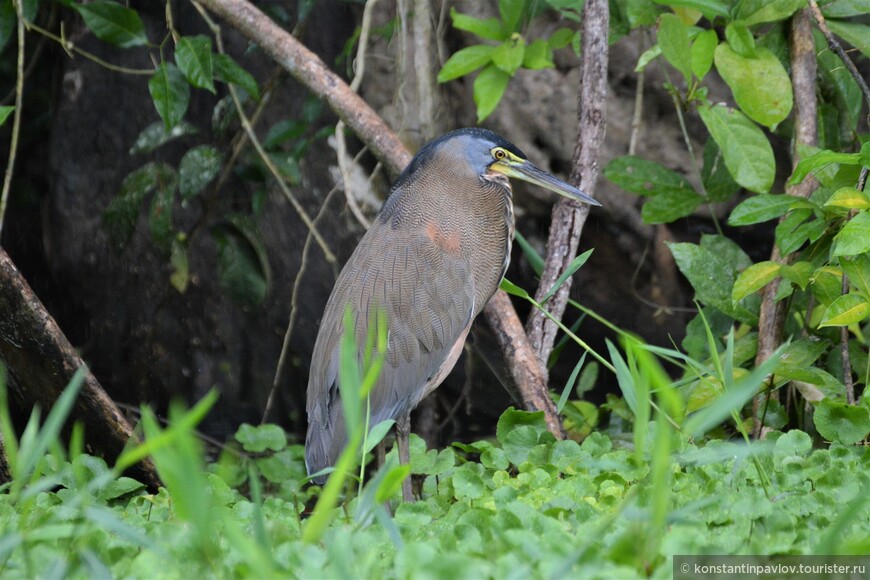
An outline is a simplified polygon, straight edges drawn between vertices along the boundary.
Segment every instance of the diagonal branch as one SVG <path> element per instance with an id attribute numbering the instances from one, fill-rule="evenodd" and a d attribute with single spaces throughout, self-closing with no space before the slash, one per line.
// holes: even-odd
<path id="1" fill-rule="evenodd" d="M 599 173 L 598 155 L 605 136 L 608 51 L 609 6 L 607 0 L 587 0 L 583 9 L 581 84 L 578 111 L 578 138 L 570 181 L 581 186 L 588 194 L 593 192 Z M 540 302 L 576 255 L 580 236 L 589 211 L 588 206 L 561 199 L 554 208 L 547 248 L 547 258 L 535 299 Z M 540 309 L 533 309 L 525 327 L 531 343 L 543 368 L 553 348 L 557 327 Z M 569 295 L 571 283 L 570 277 L 544 306 L 555 318 L 562 319 Z"/>

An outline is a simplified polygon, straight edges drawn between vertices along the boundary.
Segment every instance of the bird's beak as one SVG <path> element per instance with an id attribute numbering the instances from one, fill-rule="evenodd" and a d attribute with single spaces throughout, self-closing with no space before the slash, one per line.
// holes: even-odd
<path id="1" fill-rule="evenodd" d="M 507 176 L 519 179 L 539 186 L 571 199 L 592 205 L 601 206 L 599 202 L 582 191 L 571 185 L 542 170 L 527 160 L 515 158 L 506 159 L 491 165 L 490 169 L 501 173 Z"/>

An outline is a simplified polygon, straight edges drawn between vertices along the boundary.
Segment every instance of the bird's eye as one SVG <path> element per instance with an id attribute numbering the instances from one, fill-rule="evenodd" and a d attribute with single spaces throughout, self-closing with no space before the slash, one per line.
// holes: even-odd
<path id="1" fill-rule="evenodd" d="M 507 155 L 506 151 L 500 148 L 496 148 L 492 151 L 493 155 L 496 160 L 500 160 L 504 159 L 508 156 Z"/>

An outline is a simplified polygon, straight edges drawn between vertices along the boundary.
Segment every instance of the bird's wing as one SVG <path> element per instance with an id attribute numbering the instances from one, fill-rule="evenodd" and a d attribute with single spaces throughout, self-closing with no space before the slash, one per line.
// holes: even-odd
<path id="1" fill-rule="evenodd" d="M 419 402 L 430 379 L 436 376 L 453 348 L 471 322 L 474 310 L 474 286 L 468 263 L 459 256 L 458 248 L 443 240 L 439 243 L 431 231 L 397 233 L 390 230 L 390 224 L 376 222 L 363 238 L 338 279 L 326 307 L 312 358 L 308 389 L 309 430 L 306 445 L 309 470 L 316 471 L 333 463 L 344 444 L 344 421 L 337 383 L 341 339 L 345 306 L 350 304 L 355 317 L 355 335 L 361 358 L 367 338 L 369 322 L 379 306 L 385 311 L 388 321 L 388 346 L 385 365 L 371 395 L 371 425 L 397 416 L 413 408 Z"/>

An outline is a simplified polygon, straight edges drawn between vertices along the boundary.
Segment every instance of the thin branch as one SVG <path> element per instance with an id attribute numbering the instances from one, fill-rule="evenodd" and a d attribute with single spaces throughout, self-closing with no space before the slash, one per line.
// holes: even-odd
<path id="1" fill-rule="evenodd" d="M 598 157 L 606 126 L 606 110 L 609 9 L 607 0 L 587 0 L 583 8 L 582 50 L 583 54 L 578 112 L 578 139 L 570 181 L 581 186 L 587 193 L 593 193 L 599 173 Z M 588 206 L 562 199 L 554 207 L 547 247 L 547 257 L 535 298 L 541 303 L 545 295 L 576 255 L 580 236 L 589 210 Z M 531 312 L 525 328 L 546 378 L 546 362 L 553 348 L 558 326 L 536 307 Z M 567 303 L 571 285 L 570 277 L 545 305 L 554 318 L 561 319 Z"/>

